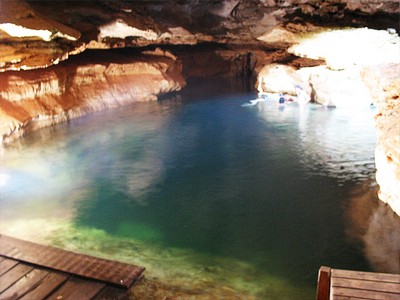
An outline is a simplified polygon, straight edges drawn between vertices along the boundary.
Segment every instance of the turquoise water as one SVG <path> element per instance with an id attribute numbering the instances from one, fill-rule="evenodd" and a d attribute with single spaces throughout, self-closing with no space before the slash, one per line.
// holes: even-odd
<path id="1" fill-rule="evenodd" d="M 208 299 L 206 295 L 220 295 L 220 299 L 310 299 L 314 297 L 318 268 L 323 265 L 339 268 L 371 270 L 359 244 L 352 242 L 346 235 L 345 211 L 353 188 L 374 180 L 374 164 L 375 132 L 373 122 L 374 110 L 367 106 L 356 111 L 342 108 L 329 109 L 313 104 L 303 107 L 293 104 L 280 106 L 274 101 L 267 101 L 248 107 L 241 106 L 255 96 L 251 94 L 229 94 L 212 97 L 176 97 L 95 114 L 52 128 L 38 131 L 1 150 L 0 188 L 1 194 L 1 231 L 75 250 L 143 265 L 147 268 L 146 277 L 163 286 L 164 294 L 181 295 L 182 299 Z"/>

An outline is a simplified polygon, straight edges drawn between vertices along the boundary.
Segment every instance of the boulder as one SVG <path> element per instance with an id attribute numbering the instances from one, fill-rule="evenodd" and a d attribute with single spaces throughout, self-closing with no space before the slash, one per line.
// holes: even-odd
<path id="1" fill-rule="evenodd" d="M 258 74 L 256 86 L 259 93 L 281 93 L 296 96 L 296 86 L 301 86 L 306 92 L 310 94 L 311 88 L 309 84 L 295 68 L 290 66 L 278 64 L 271 64 L 264 66 Z"/>
<path id="2" fill-rule="evenodd" d="M 316 67 L 304 69 L 303 72 L 309 72 L 310 84 L 312 87 L 312 93 L 314 101 L 325 106 L 338 107 L 346 107 L 350 108 L 365 107 L 369 106 L 372 102 L 372 99 L 369 90 L 360 77 L 360 72 L 358 68 L 355 68 L 338 71 L 334 71 L 325 66 Z"/>

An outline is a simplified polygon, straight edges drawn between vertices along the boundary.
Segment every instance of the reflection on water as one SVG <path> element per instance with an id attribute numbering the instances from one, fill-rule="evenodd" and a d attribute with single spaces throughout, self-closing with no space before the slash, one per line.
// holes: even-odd
<path id="1" fill-rule="evenodd" d="M 337 109 L 331 110 L 312 105 L 300 108 L 294 103 L 281 108 L 274 102 L 263 102 L 251 107 L 242 107 L 253 95 L 240 95 L 201 99 L 204 101 L 174 100 L 140 104 L 127 108 L 100 113 L 49 129 L 41 130 L 2 150 L 0 177 L 1 232 L 56 245 L 69 249 L 121 260 L 145 266 L 147 281 L 135 291 L 138 298 L 147 293 L 149 299 L 164 296 L 180 296 L 184 299 L 208 299 L 212 297 L 232 299 L 309 299 L 314 297 L 317 272 L 320 265 L 369 271 L 369 265 L 357 240 L 347 238 L 349 217 L 342 210 L 349 206 L 352 187 L 374 177 L 373 155 L 375 138 L 371 111 L 348 112 Z"/>
<path id="2" fill-rule="evenodd" d="M 400 274 L 400 218 L 390 208 L 390 207 L 377 199 L 377 189 L 365 189 L 365 186 L 354 189 L 346 210 L 346 223 L 347 221 L 346 232 L 348 237 L 354 243 L 358 243 L 375 271 L 387 273 L 393 273 Z"/>
<path id="3" fill-rule="evenodd" d="M 297 104 L 286 105 L 281 108 L 284 112 L 276 115 L 275 103 L 267 103 L 257 107 L 261 116 L 268 122 L 275 122 L 274 126 L 277 130 L 290 131 L 285 138 L 297 141 L 290 146 L 295 147 L 297 152 L 305 154 L 300 159 L 302 163 L 311 168 L 313 173 L 318 173 L 320 169 L 323 175 L 327 173 L 341 181 L 360 181 L 370 179 L 375 171 L 372 148 L 374 147 L 374 116 L 376 112 L 374 108 L 359 107 L 356 111 L 343 108 L 329 108 L 314 104 L 306 106 L 297 106 Z"/>

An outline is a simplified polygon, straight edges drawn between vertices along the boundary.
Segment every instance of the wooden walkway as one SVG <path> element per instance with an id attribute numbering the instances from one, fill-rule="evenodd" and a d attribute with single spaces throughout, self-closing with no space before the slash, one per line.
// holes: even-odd
<path id="1" fill-rule="evenodd" d="M 400 274 L 394 274 L 378 273 L 354 271 L 334 269 L 322 266 L 319 271 L 318 281 L 317 300 L 334 300 L 357 299 L 391 300 L 400 300 Z"/>
<path id="2" fill-rule="evenodd" d="M 109 260 L 102 259 L 67 251 L 52 247 L 40 245 L 30 242 L 17 239 L 0 234 L 0 299 L 19 299 L 30 300 L 51 299 L 66 300 L 64 299 L 79 300 L 92 299 L 96 300 L 105 299 L 127 299 L 131 287 L 141 278 L 144 268 Z"/>

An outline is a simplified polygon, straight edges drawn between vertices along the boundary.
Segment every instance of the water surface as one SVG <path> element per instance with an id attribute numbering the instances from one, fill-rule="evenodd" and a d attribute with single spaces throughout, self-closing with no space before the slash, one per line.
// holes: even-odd
<path id="1" fill-rule="evenodd" d="M 345 212 L 353 188 L 374 180 L 374 162 L 375 134 L 373 122 L 374 110 L 367 106 L 358 110 L 330 109 L 313 104 L 303 107 L 293 104 L 280 106 L 274 101 L 266 101 L 250 107 L 241 106 L 253 97 L 252 93 L 210 97 L 187 95 L 95 114 L 54 127 L 35 132 L 1 150 L 0 188 L 1 198 L 1 231 L 7 233 L 79 251 L 146 266 L 146 277 L 167 295 L 180 296 L 184 299 L 207 299 L 213 296 L 222 299 L 314 299 L 318 268 L 322 265 L 359 270 L 371 269 L 359 245 L 347 237 Z M 140 293 L 150 293 L 157 298 L 154 285 L 151 292 L 143 288 Z"/>

